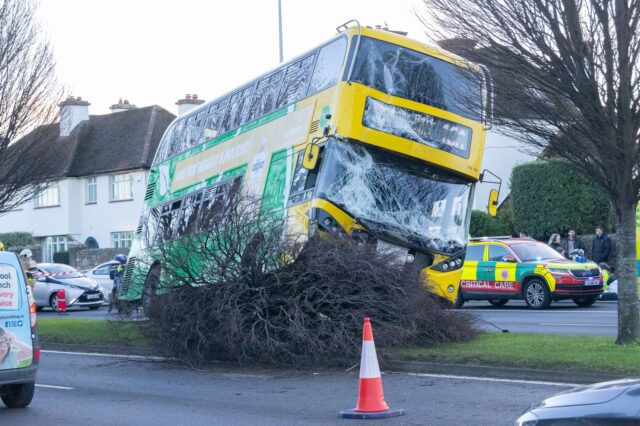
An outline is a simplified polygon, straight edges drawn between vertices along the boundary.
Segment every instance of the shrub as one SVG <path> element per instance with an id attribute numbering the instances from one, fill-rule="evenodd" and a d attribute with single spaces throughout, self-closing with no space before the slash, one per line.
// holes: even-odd
<path id="1" fill-rule="evenodd" d="M 492 217 L 483 211 L 475 210 L 472 211 L 470 222 L 470 230 L 469 232 L 472 237 L 493 236 L 499 236 L 512 235 L 516 232 L 514 228 L 511 209 L 503 207 L 499 209 L 496 216 Z"/>
<path id="2" fill-rule="evenodd" d="M 147 330 L 153 342 L 168 355 L 177 357 L 192 365 L 197 365 L 212 359 L 274 363 L 333 364 L 338 359 L 356 359 L 361 347 L 363 317 L 371 316 L 377 345 L 383 348 L 410 345 L 428 345 L 470 339 L 475 333 L 472 316 L 443 309 L 427 290 L 418 271 L 406 266 L 391 255 L 378 253 L 373 245 L 359 245 L 349 239 L 313 237 L 304 245 L 294 238 L 284 238 L 281 220 L 262 217 L 259 222 L 243 207 L 234 207 L 215 220 L 208 232 L 161 249 L 164 274 L 162 278 L 163 289 L 153 302 L 149 311 L 150 322 Z"/>
<path id="3" fill-rule="evenodd" d="M 4 243 L 6 247 L 14 246 L 23 247 L 35 244 L 35 240 L 31 234 L 26 232 L 12 232 L 10 233 L 0 233 L 0 241 Z"/>
<path id="4" fill-rule="evenodd" d="M 511 203 L 514 224 L 519 229 L 525 230 L 536 239 L 545 240 L 553 233 L 558 232 L 564 235 L 569 229 L 575 229 L 578 234 L 590 234 L 599 223 L 611 230 L 611 207 L 607 197 L 597 185 L 565 163 L 553 161 L 536 161 L 515 167 L 512 172 L 511 183 Z"/>

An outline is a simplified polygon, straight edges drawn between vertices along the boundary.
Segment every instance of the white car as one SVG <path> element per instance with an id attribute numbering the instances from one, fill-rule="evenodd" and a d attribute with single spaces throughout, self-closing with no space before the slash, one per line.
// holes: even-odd
<path id="1" fill-rule="evenodd" d="M 103 304 L 105 297 L 102 289 L 99 284 L 84 275 L 74 268 L 64 264 L 47 263 L 38 264 L 37 271 L 32 271 L 36 279 L 33 292 L 37 309 L 39 310 L 45 307 L 51 307 L 54 311 L 57 310 L 58 302 L 57 294 L 59 289 L 65 289 L 66 307 L 86 307 L 92 309 L 97 309 Z"/>
<path id="2" fill-rule="evenodd" d="M 113 280 L 111 277 L 111 271 L 115 270 L 119 262 L 113 260 L 101 264 L 90 270 L 85 273 L 86 276 L 92 279 L 102 286 L 104 292 L 105 298 L 105 304 L 108 304 L 109 296 L 111 293 L 113 286 Z"/>

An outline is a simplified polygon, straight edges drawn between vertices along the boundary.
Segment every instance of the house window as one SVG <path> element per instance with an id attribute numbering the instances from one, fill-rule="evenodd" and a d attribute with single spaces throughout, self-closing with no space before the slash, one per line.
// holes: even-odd
<path id="1" fill-rule="evenodd" d="M 58 181 L 47 186 L 48 187 L 39 193 L 35 200 L 35 208 L 41 207 L 58 206 L 60 205 L 59 194 L 59 188 Z"/>
<path id="2" fill-rule="evenodd" d="M 133 232 L 111 232 L 112 248 L 130 248 L 133 236 Z"/>
<path id="3" fill-rule="evenodd" d="M 43 258 L 45 262 L 53 262 L 53 254 L 60 252 L 66 252 L 68 249 L 68 245 L 70 241 L 67 236 L 51 236 L 45 238 L 44 243 L 44 249 Z"/>
<path id="4" fill-rule="evenodd" d="M 111 201 L 128 200 L 133 199 L 133 174 L 129 173 L 123 174 L 113 175 L 110 177 L 111 183 Z"/>
<path id="5" fill-rule="evenodd" d="M 89 204 L 93 203 L 97 203 L 97 178 L 95 177 L 89 177 L 91 178 L 87 178 L 86 185 L 86 203 Z"/>

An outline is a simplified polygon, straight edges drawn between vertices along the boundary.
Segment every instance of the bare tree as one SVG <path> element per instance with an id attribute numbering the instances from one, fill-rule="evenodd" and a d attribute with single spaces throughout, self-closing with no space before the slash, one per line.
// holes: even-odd
<path id="1" fill-rule="evenodd" d="M 0 214 L 8 211 L 33 198 L 42 188 L 42 184 L 52 177 L 51 154 L 56 148 L 51 144 L 42 144 L 42 138 L 50 138 L 54 131 L 53 126 L 38 126 L 52 123 L 57 111 L 56 104 L 62 95 L 54 74 L 55 62 L 49 45 L 42 37 L 40 28 L 35 18 L 36 4 L 31 0 L 0 0 Z M 38 131 L 18 140 L 36 127 Z"/>
<path id="2" fill-rule="evenodd" d="M 506 133 L 527 143 L 545 149 L 548 154 L 564 159 L 606 190 L 615 211 L 618 234 L 617 243 L 619 287 L 618 343 L 627 343 L 640 339 L 640 325 L 636 284 L 636 225 L 635 218 L 640 189 L 640 140 L 640 72 L 638 58 L 640 51 L 640 35 L 638 31 L 640 16 L 640 0 L 423 0 L 426 10 L 423 21 L 434 38 L 460 37 L 477 41 L 475 48 L 460 53 L 471 55 L 494 71 L 497 104 L 502 106 L 497 122 Z M 535 200 L 531 200 L 531 207 L 535 209 Z"/>

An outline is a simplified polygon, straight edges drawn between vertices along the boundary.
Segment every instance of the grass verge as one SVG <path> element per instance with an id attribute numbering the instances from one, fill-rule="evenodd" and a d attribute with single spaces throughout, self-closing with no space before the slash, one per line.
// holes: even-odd
<path id="1" fill-rule="evenodd" d="M 38 318 L 38 334 L 43 343 L 111 346 L 134 347 L 146 347 L 151 345 L 142 332 L 140 323 L 113 321 L 104 321 L 64 318 Z"/>
<path id="2" fill-rule="evenodd" d="M 588 336 L 567 336 L 532 334 L 503 334 L 485 333 L 470 342 L 447 344 L 431 348 L 410 348 L 394 351 L 393 356 L 407 360 L 415 360 L 473 365 L 488 365 L 504 367 L 518 367 L 582 372 L 633 375 L 640 374 L 640 344 L 626 345 L 616 345 L 613 338 Z"/>

